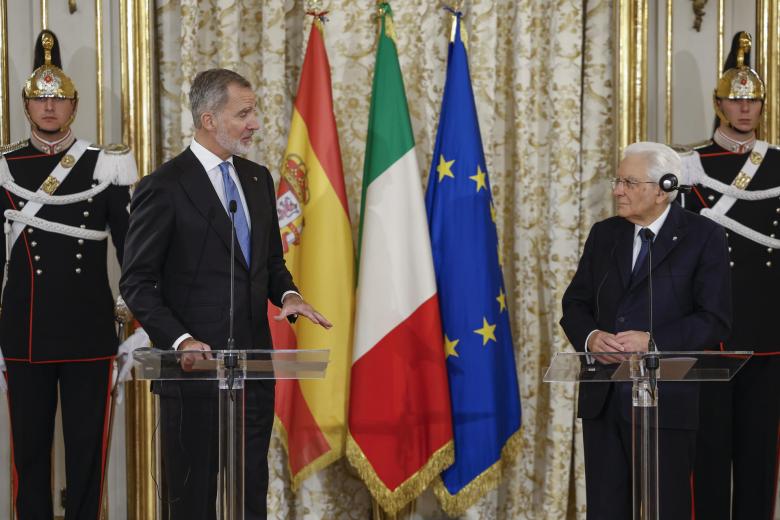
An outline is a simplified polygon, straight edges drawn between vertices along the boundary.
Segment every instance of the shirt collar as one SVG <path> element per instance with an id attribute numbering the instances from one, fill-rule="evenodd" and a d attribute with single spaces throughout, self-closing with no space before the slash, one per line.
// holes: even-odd
<path id="1" fill-rule="evenodd" d="M 654 221 L 650 225 L 646 226 L 635 225 L 634 238 L 638 235 L 641 229 L 645 228 L 649 228 L 653 232 L 655 237 L 658 237 L 659 232 L 668 216 L 672 203 L 670 202 L 667 206 L 664 212 Z"/>
<path id="2" fill-rule="evenodd" d="M 40 136 L 33 130 L 31 133 L 30 142 L 33 147 L 46 154 L 51 155 L 59 153 L 65 150 L 71 146 L 75 140 L 75 137 L 69 128 L 69 130 L 63 137 L 55 141 L 49 141 Z"/>
<path id="3" fill-rule="evenodd" d="M 225 161 L 202 145 L 193 137 L 190 146 L 191 150 L 206 171 L 209 172 L 218 167 L 221 163 Z M 231 155 L 226 161 L 233 165 L 233 156 Z"/>
<path id="4" fill-rule="evenodd" d="M 744 141 L 739 141 L 729 137 L 718 128 L 713 135 L 713 141 L 725 150 L 738 154 L 743 154 L 751 151 L 755 145 L 756 141 L 755 133 L 748 139 Z"/>

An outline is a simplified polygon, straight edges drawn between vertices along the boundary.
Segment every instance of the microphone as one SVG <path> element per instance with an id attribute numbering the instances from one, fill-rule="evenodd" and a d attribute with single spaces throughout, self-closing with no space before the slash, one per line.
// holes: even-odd
<path id="1" fill-rule="evenodd" d="M 229 336 L 227 340 L 227 350 L 235 350 L 234 326 L 235 290 L 235 239 L 236 235 L 235 224 L 235 214 L 237 210 L 237 202 L 234 200 L 230 200 L 228 206 L 231 222 L 231 232 L 230 255 L 230 291 L 229 314 Z M 235 353 L 231 353 L 224 356 L 223 362 L 225 367 L 228 371 L 228 376 L 227 385 L 232 397 L 232 389 L 235 377 L 235 370 L 238 364 L 238 360 Z"/>
<path id="2" fill-rule="evenodd" d="M 676 190 L 686 194 L 691 193 L 693 186 L 680 184 L 677 175 L 670 173 L 666 173 L 661 176 L 658 183 L 662 191 L 669 193 Z"/>
<path id="3" fill-rule="evenodd" d="M 652 252 L 655 235 L 652 235 L 649 240 L 647 257 L 648 273 L 648 288 L 649 310 L 649 329 L 648 352 L 659 352 L 654 339 L 653 328 L 653 291 L 652 268 Z M 660 364 L 659 356 L 647 356 L 644 363 L 650 372 L 651 389 L 655 390 L 656 382 L 656 370 Z M 653 232 L 648 229 L 651 234 Z"/>

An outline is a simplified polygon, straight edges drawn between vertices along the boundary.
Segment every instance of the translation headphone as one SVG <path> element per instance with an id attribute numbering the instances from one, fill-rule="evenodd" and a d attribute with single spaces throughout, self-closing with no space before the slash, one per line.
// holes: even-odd
<path id="1" fill-rule="evenodd" d="M 662 191 L 668 193 L 673 191 L 678 190 L 684 193 L 690 193 L 692 189 L 692 186 L 686 185 L 681 185 L 676 175 L 672 173 L 666 173 L 661 176 L 658 183 Z"/>

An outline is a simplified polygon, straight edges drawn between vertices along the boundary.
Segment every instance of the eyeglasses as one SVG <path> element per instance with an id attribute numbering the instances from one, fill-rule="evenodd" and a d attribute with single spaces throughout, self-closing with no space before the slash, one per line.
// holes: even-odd
<path id="1" fill-rule="evenodd" d="M 615 178 L 610 181 L 613 190 L 617 188 L 618 185 L 622 185 L 624 189 L 628 190 L 632 190 L 637 188 L 641 184 L 658 184 L 653 181 L 638 181 L 630 179 Z"/>

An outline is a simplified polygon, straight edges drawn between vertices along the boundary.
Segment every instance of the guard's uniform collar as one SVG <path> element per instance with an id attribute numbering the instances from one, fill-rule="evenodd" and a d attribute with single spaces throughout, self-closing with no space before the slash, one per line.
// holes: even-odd
<path id="1" fill-rule="evenodd" d="M 738 154 L 750 153 L 755 145 L 756 141 L 755 132 L 750 139 L 743 141 L 734 140 L 726 135 L 718 127 L 713 136 L 713 141 L 725 150 Z"/>
<path id="2" fill-rule="evenodd" d="M 30 142 L 32 146 L 41 152 L 50 155 L 56 154 L 68 149 L 75 141 L 76 139 L 71 130 L 68 130 L 67 135 L 56 141 L 48 141 L 37 135 L 35 131 L 31 132 Z"/>

